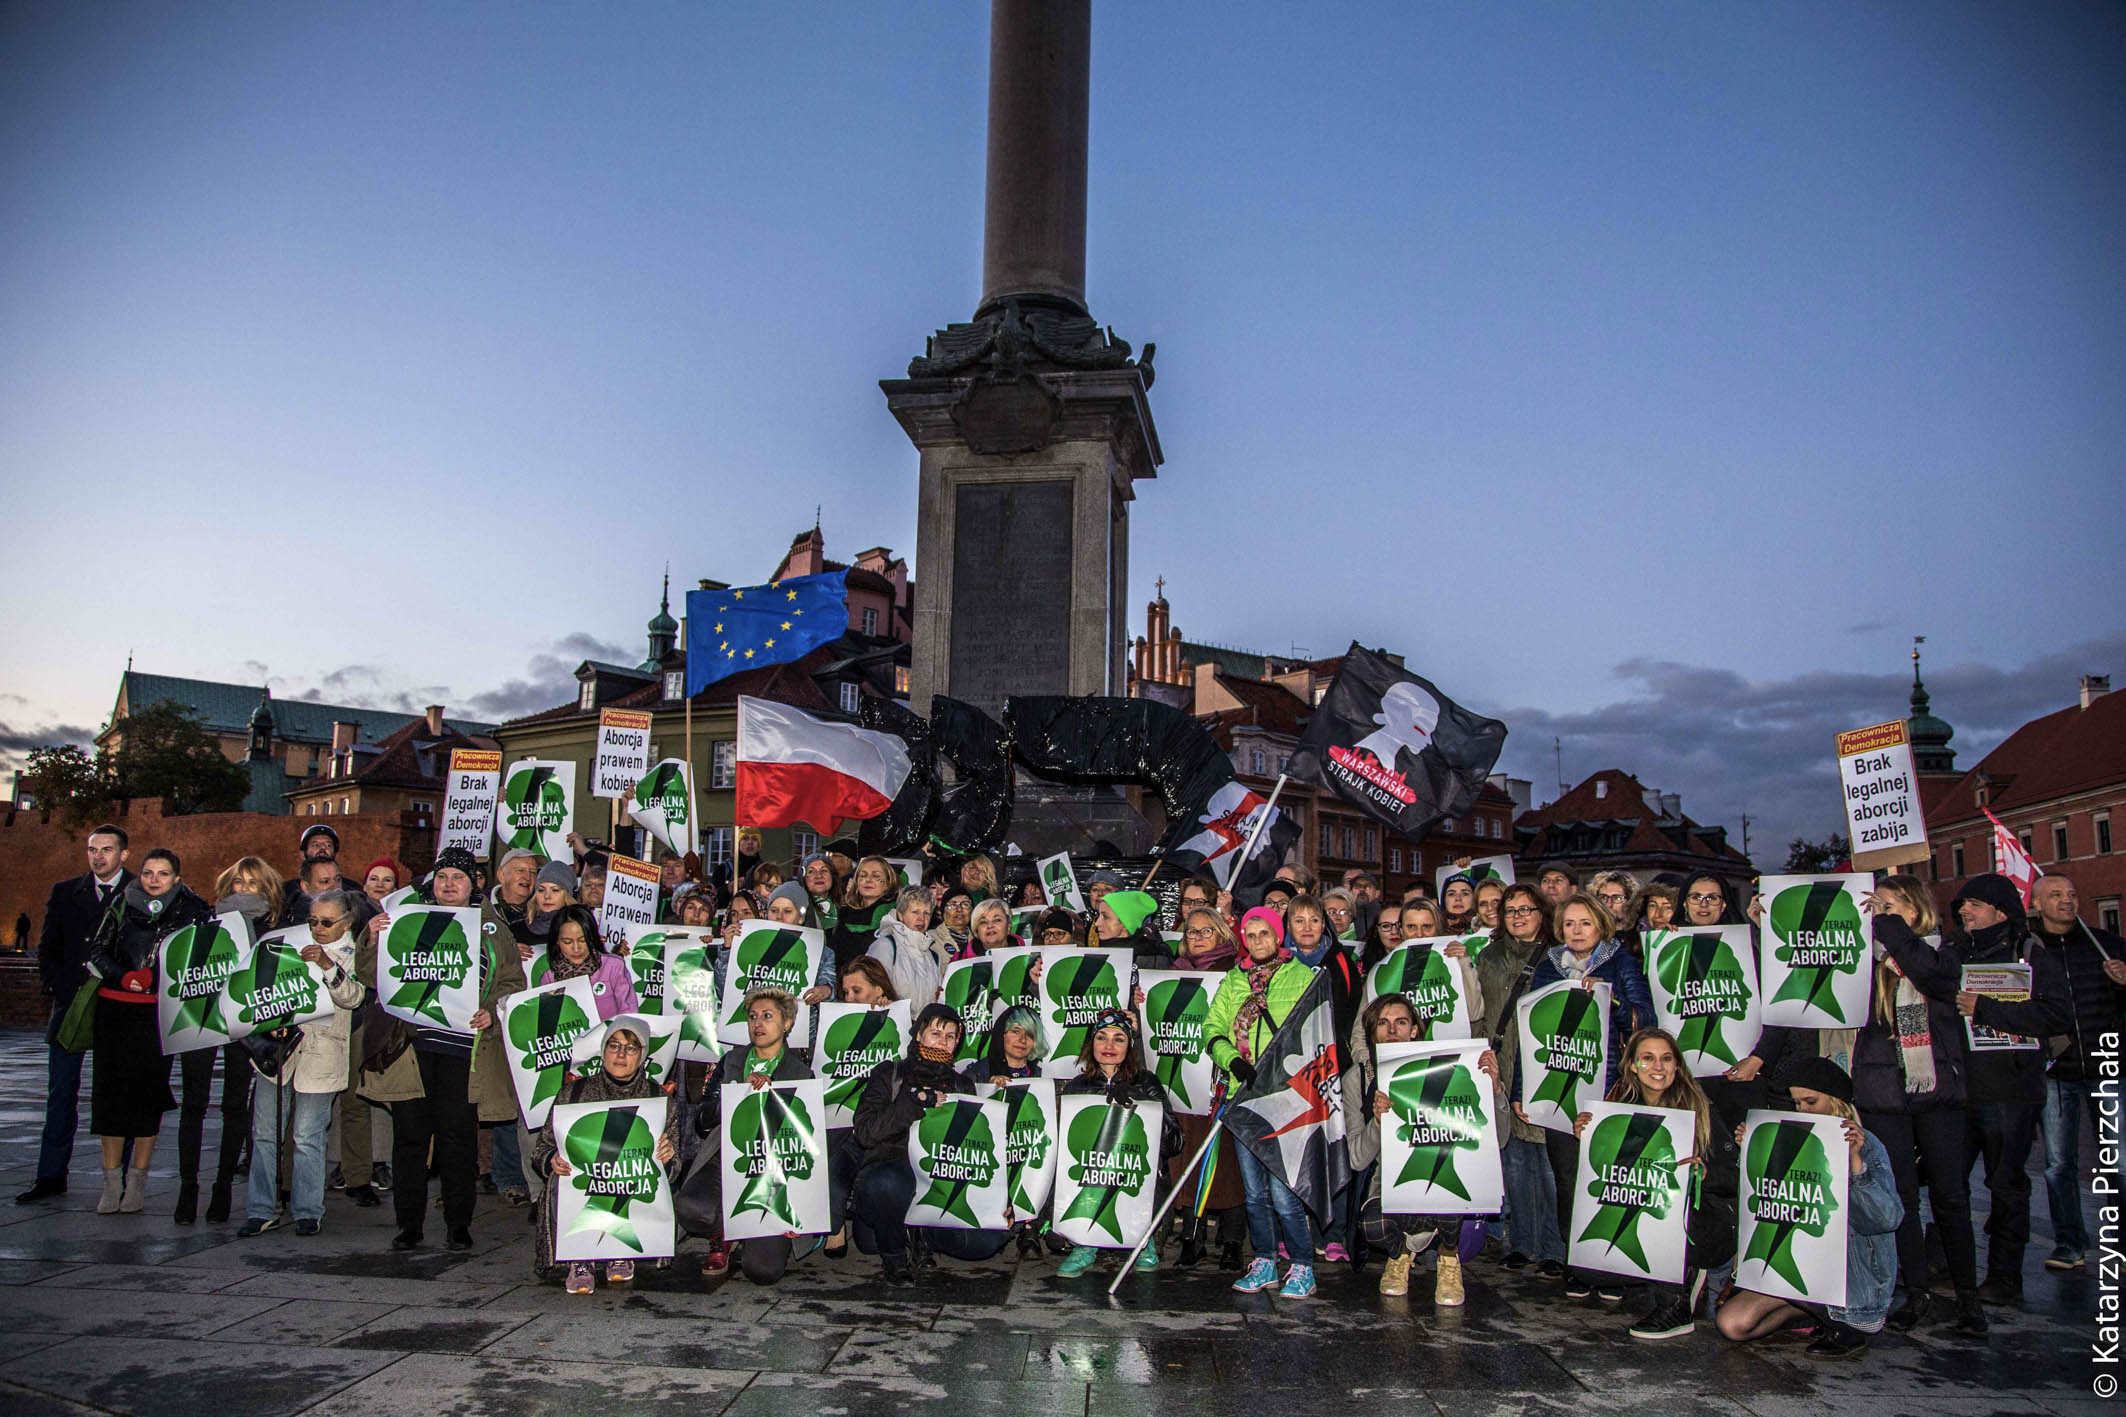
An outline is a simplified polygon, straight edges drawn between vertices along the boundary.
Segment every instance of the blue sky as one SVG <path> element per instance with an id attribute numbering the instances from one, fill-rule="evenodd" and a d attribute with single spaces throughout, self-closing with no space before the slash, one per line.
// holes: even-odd
<path id="1" fill-rule="evenodd" d="M 1507 718 L 1507 767 L 1547 783 L 1558 735 L 1568 778 L 1619 765 L 1763 841 L 1834 826 L 1828 732 L 1901 713 L 1909 636 L 1928 634 L 1929 681 L 1967 754 L 2072 696 L 2076 672 L 2126 672 L 2120 447 L 2126 446 L 2126 11 L 2091 5 L 1097 5 L 1088 284 L 1093 312 L 1127 340 L 1160 344 L 1153 405 L 1169 460 L 1132 511 L 1132 600 L 1159 574 L 1190 637 L 1330 654 L 1354 638 L 1400 650 L 1453 695 Z M 914 545 L 915 458 L 877 393 L 938 326 L 971 313 L 978 289 L 987 5 L 23 4 L 0 9 L 0 468 L 13 536 L 0 581 L 0 751 L 95 728 L 124 664 L 353 701 L 516 713 L 567 697 L 566 669 L 594 645 L 636 654 L 659 574 L 757 580 L 821 503 L 831 553 Z"/>

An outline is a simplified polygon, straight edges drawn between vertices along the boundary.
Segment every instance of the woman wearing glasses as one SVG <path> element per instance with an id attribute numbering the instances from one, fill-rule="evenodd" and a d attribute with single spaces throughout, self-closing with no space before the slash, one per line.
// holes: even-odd
<path id="1" fill-rule="evenodd" d="M 252 1092 L 253 1157 L 248 1179 L 247 1218 L 237 1233 L 240 1238 L 253 1237 L 279 1225 L 279 1147 L 284 1129 L 292 1134 L 291 1204 L 297 1236 L 314 1236 L 320 1231 L 324 1202 L 326 1132 L 335 1096 L 345 1088 L 348 1073 L 351 1011 L 362 1003 L 366 991 L 354 975 L 354 941 L 351 930 L 360 907 L 357 892 L 343 889 L 326 892 L 310 901 L 307 921 L 308 939 L 298 951 L 305 963 L 322 970 L 333 1010 L 327 1018 L 300 1025 L 292 1051 L 264 1050 L 252 1054 L 258 1080 Z M 279 1029 L 268 1036 L 284 1043 L 291 1030 Z"/>
<path id="2" fill-rule="evenodd" d="M 1475 970 L 1485 999 L 1498 1001 L 1492 1009 L 1489 1037 L 1501 1071 L 1501 1089 L 1510 1088 L 1518 1052 L 1506 1046 L 1520 996 L 1528 988 L 1535 966 L 1555 940 L 1549 927 L 1549 909 L 1536 888 L 1523 882 L 1506 888 L 1500 906 L 1501 924 L 1476 960 Z M 1556 1221 L 1556 1195 L 1543 1129 L 1508 1114 L 1508 1138 L 1500 1151 L 1509 1206 L 1507 1233 L 1509 1250 L 1502 1267 L 1517 1272 L 1536 1265 L 1539 1277 L 1549 1280 L 1563 1279 L 1566 1249 Z"/>
<path id="3" fill-rule="evenodd" d="M 1191 1267 L 1200 1261 L 1211 1243 L 1210 1228 L 1215 1220 L 1222 1270 L 1237 1272 L 1241 1267 L 1243 1238 L 1246 1233 L 1245 1194 L 1230 1132 L 1221 1129 L 1214 1153 L 1205 1160 L 1211 1179 L 1206 1193 L 1196 1181 L 1177 1205 L 1182 1221 L 1179 1267 Z M 1214 892 L 1183 912 L 1181 948 L 1174 962 L 1177 969 L 1222 972 L 1230 970 L 1238 957 L 1239 943 L 1223 915 L 1216 910 Z M 1172 1183 L 1179 1183 L 1184 1168 L 1211 1129 L 1211 1117 L 1182 1115 L 1177 1118 L 1182 1138 L 1182 1153 L 1170 1163 Z"/>
<path id="4" fill-rule="evenodd" d="M 1727 1131 L 1742 1123 L 1749 1109 L 1767 1107 L 1772 1077 L 1791 1050 L 1794 1061 L 1815 1053 L 1813 1032 L 1765 1025 L 1753 1049 L 1722 1076 L 1699 1079 L 1702 1088 Z M 1742 923 L 1743 917 L 1733 908 L 1726 884 L 1714 875 L 1702 872 L 1691 877 L 1682 888 L 1683 921 L 1678 929 Z M 1796 1043 L 1796 1035 L 1805 1032 L 1811 1036 Z"/>

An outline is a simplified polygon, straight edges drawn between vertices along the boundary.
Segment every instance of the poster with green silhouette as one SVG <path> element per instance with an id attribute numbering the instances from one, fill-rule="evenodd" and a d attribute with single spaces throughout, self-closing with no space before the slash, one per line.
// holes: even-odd
<path id="1" fill-rule="evenodd" d="M 757 920 L 744 922 L 732 951 L 719 1003 L 718 1040 L 727 1045 L 746 1045 L 749 1041 L 744 999 L 750 989 L 777 986 L 800 1000 L 812 985 L 827 951 L 823 929 Z M 810 1046 L 813 1009 L 800 1006 L 787 1041 L 789 1047 L 803 1051 Z"/>
<path id="2" fill-rule="evenodd" d="M 1735 1284 L 1751 1291 L 1813 1305 L 1844 1306 L 1846 1295 L 1849 1169 L 1849 1152 L 1840 1118 L 1754 1110 L 1747 1113 L 1741 1159 L 1741 1212 Z"/>
<path id="3" fill-rule="evenodd" d="M 1041 1010 L 1040 986 L 1035 978 L 1035 967 L 1042 959 L 1042 948 L 1038 946 L 1010 946 L 990 951 L 980 957 L 991 961 L 994 968 L 992 985 L 995 995 L 994 1007 L 997 1013 L 1018 1004 Z"/>
<path id="4" fill-rule="evenodd" d="M 572 828 L 577 765 L 574 761 L 524 759 L 510 765 L 505 773 L 496 805 L 497 858 L 512 849 L 529 850 L 549 860 L 567 861 L 573 858 L 566 838 Z"/>
<path id="5" fill-rule="evenodd" d="M 1496 1095 L 1492 1078 L 1479 1069 L 1479 1060 L 1489 1044 L 1483 1041 L 1455 1041 L 1383 1044 L 1378 1047 L 1378 1078 L 1389 1099 L 1389 1112 L 1379 1118 L 1383 1210 L 1387 1213 L 1496 1215 L 1504 1206 L 1503 1172 L 1497 1138 Z"/>
<path id="6" fill-rule="evenodd" d="M 271 932 L 258 940 L 241 966 L 226 978 L 223 1017 L 230 1025 L 231 1041 L 330 1018 L 335 1008 L 326 985 L 326 968 L 307 962 L 300 953 L 314 942 L 307 925 Z M 336 948 L 345 947 L 348 972 L 352 974 L 352 937 L 343 937 Z"/>
<path id="7" fill-rule="evenodd" d="M 1694 1078 L 1720 1076 L 1753 1051 L 1762 1030 L 1757 984 L 1756 951 L 1749 925 L 1716 925 L 1646 933 L 1644 964 L 1660 1027 L 1674 1035 L 1682 1052 L 1684 1065 Z"/>
<path id="8" fill-rule="evenodd" d="M 915 1176 L 915 1194 L 904 1219 L 908 1225 L 957 1229 L 1005 1229 L 1010 1189 L 1003 1148 L 1008 1126 L 1006 1102 L 962 1097 L 928 1108 L 909 1133 L 908 1157 Z"/>
<path id="9" fill-rule="evenodd" d="M 1523 1109 L 1530 1124 L 1570 1134 L 1577 1114 L 1605 1093 L 1611 988 L 1598 980 L 1589 988 L 1581 981 L 1563 981 L 1523 995 L 1517 1006 L 1519 1042 L 1518 1073 Z"/>
<path id="10" fill-rule="evenodd" d="M 1130 949 L 1087 949 L 1069 946 L 1045 947 L 1039 952 L 1043 971 L 1039 982 L 1040 1008 L 1050 1050 L 1043 1067 L 1044 1075 L 1060 1079 L 1076 1078 L 1081 1071 L 1080 1056 L 1099 1011 L 1112 1008 L 1131 1009 L 1133 955 Z"/>
<path id="11" fill-rule="evenodd" d="M 900 1000 L 880 1009 L 866 1004 L 824 1003 L 818 1006 L 820 1038 L 814 1062 L 814 1071 L 824 1085 L 828 1129 L 850 1127 L 868 1077 L 877 1066 L 907 1056 L 910 1025 L 910 1001 Z"/>
<path id="12" fill-rule="evenodd" d="M 985 1083 L 978 1085 L 978 1094 L 1002 1099 L 1007 1109 L 1004 1154 L 1013 1213 L 1022 1219 L 1036 1216 L 1048 1202 L 1053 1190 L 1057 1149 L 1057 1086 L 1047 1078 L 1018 1079 L 999 1089 Z"/>
<path id="13" fill-rule="evenodd" d="M 1872 939 L 1862 905 L 1872 888 L 1870 875 L 1765 876 L 1761 882 L 1763 940 L 1759 962 L 1763 1026 L 1851 1029 L 1865 1022 L 1872 974 Z"/>
<path id="14" fill-rule="evenodd" d="M 377 994 L 385 1013 L 417 1026 L 470 1033 L 472 1016 L 482 1008 L 478 954 L 482 937 L 479 909 L 432 906 L 406 907 L 392 916 L 379 943 L 377 962 Z"/>
<path id="15" fill-rule="evenodd" d="M 725 1240 L 827 1232 L 830 1227 L 823 1086 L 817 1079 L 753 1087 L 748 1083 L 724 1084 L 719 1092 L 722 1112 L 720 1157 Z"/>
<path id="16" fill-rule="evenodd" d="M 1441 936 L 1409 939 L 1387 953 L 1366 976 L 1362 996 L 1366 1003 L 1384 994 L 1404 994 L 1416 1009 L 1422 1038 L 1427 1042 L 1470 1039 L 1473 1027 L 1468 1003 L 1466 965 L 1472 963 L 1483 937 Z M 1447 948 L 1460 943 L 1468 953 L 1466 959 L 1449 956 Z"/>
<path id="17" fill-rule="evenodd" d="M 556 1230 L 554 1257 L 560 1263 L 669 1257 L 675 1252 L 674 1200 L 665 1167 L 656 1160 L 655 1149 L 666 1122 L 669 1099 L 659 1096 L 641 1099 L 553 1105 L 550 1118 L 560 1152 L 571 1168 L 569 1175 L 555 1177 L 550 1184 Z"/>
<path id="18" fill-rule="evenodd" d="M 1102 1095 L 1060 1097 L 1054 1194 L 1054 1230 L 1075 1243 L 1104 1248 L 1132 1248 L 1144 1235 L 1155 1207 L 1154 1185 L 1165 1108 L 1159 1103 L 1110 1104 Z"/>
<path id="19" fill-rule="evenodd" d="M 535 1130 L 543 1126 L 569 1072 L 585 1070 L 581 1060 L 586 1035 L 602 1031 L 589 977 L 579 977 L 532 988 L 514 995 L 500 1004 L 501 1026 L 512 1083 L 524 1125 Z"/>
<path id="20" fill-rule="evenodd" d="M 161 942 L 157 964 L 157 1011 L 163 1054 L 170 1055 L 230 1043 L 234 1021 L 226 1000 L 229 981 L 247 963 L 252 947 L 250 928 L 240 914 L 228 913 L 176 929 Z"/>
<path id="21" fill-rule="evenodd" d="M 684 1061 L 715 1061 L 725 1048 L 718 1036 L 719 987 L 717 981 L 717 959 L 722 947 L 722 934 L 702 928 L 660 927 L 662 939 L 656 947 L 663 953 L 663 989 L 661 1008 L 665 1016 L 679 1018 L 678 1057 Z"/>
<path id="22" fill-rule="evenodd" d="M 1573 1231 L 1567 1244 L 1569 1266 L 1653 1282 L 1681 1284 L 1684 1275 L 1691 1168 L 1684 1164 L 1696 1155 L 1695 1116 L 1691 1111 L 1596 1101 L 1582 1107 L 1591 1119 L 1582 1136 L 1572 1201 Z"/>
<path id="23" fill-rule="evenodd" d="M 939 1001 L 959 1015 L 962 1025 L 962 1035 L 955 1061 L 963 1064 L 982 1057 L 988 1042 L 987 1033 L 999 1010 L 994 986 L 996 965 L 990 956 L 978 956 L 949 963 L 943 972 Z"/>
<path id="24" fill-rule="evenodd" d="M 1224 974 L 1214 971 L 1146 970 L 1138 978 L 1145 998 L 1138 1010 L 1140 1033 L 1148 1057 L 1176 1113 L 1208 1117 L 1214 1110 L 1211 1098 L 1215 1069 L 1209 1054 L 1207 1028 L 1209 1005 Z"/>

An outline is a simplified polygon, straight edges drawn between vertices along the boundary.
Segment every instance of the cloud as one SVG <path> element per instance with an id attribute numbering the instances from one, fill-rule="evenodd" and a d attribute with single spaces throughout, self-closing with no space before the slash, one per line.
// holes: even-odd
<path id="1" fill-rule="evenodd" d="M 1887 622 L 1875 621 L 1867 621 L 1845 627 L 1843 633 L 1856 636 L 1880 632 L 1888 628 Z"/>
<path id="2" fill-rule="evenodd" d="M 1619 664 L 1614 673 L 1637 690 L 1623 700 L 1580 713 L 1561 714 L 1534 708 L 1487 709 L 1510 727 L 1502 769 L 1537 782 L 1536 801 L 1553 797 L 1557 770 L 1551 741 L 1561 740 L 1568 786 L 1605 767 L 1627 770 L 1649 787 L 1682 794 L 1684 812 L 1702 823 L 1725 825 L 1739 847 L 1742 814 L 1750 814 L 1750 852 L 1761 864 L 1777 865 L 1791 839 L 1843 830 L 1831 744 L 1836 732 L 1907 715 L 1910 679 L 1902 674 L 1809 673 L 1780 680 L 1752 681 L 1730 670 L 1639 657 Z M 2022 723 L 2073 703 L 2079 674 L 2126 668 L 2126 630 L 2063 648 L 2011 669 L 1977 663 L 1928 666 L 1926 681 L 1934 712 L 1954 725 L 1958 768 L 1968 769 Z"/>
<path id="3" fill-rule="evenodd" d="M 0 760 L 9 760 L 40 747 L 74 744 L 91 750 L 96 729 L 86 726 L 62 724 L 47 724 L 34 728 L 17 728 L 11 724 L 0 721 Z"/>
<path id="4" fill-rule="evenodd" d="M 558 639 L 531 657 L 524 677 L 511 679 L 495 688 L 468 697 L 467 710 L 483 718 L 501 721 L 555 707 L 576 697 L 575 670 L 585 658 L 632 664 L 634 657 L 626 648 L 578 631 Z"/>

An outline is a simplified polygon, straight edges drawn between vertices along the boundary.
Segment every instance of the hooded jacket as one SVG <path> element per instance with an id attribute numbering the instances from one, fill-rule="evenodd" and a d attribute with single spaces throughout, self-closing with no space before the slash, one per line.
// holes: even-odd
<path id="1" fill-rule="evenodd" d="M 1903 919 L 1885 911 L 1873 916 L 1872 938 L 1926 999 L 1930 1042 L 1937 1085 L 1924 1095 L 1906 1092 L 1900 1038 L 1894 1019 L 1883 1019 L 1872 986 L 1866 1020 L 1855 1034 L 1851 1067 L 1857 1111 L 1897 1115 L 1963 1107 L 1966 1100 L 1964 1026 L 1954 1002 L 1961 978 L 1959 966 L 1944 952 L 1917 936 Z"/>
<path id="2" fill-rule="evenodd" d="M 1959 966 L 2020 963 L 2031 965 L 2031 998 L 2025 1002 L 2012 1002 L 1986 997 L 1979 998 L 1972 1018 L 1977 1024 L 2039 1040 L 2035 1049 L 1977 1051 L 1970 1053 L 1966 1080 L 1970 1102 L 2040 1104 L 2044 1097 L 2045 1040 L 2068 1032 L 2072 1025 L 2070 991 L 2062 955 L 2038 946 L 2019 915 L 1948 944 L 1946 951 Z"/>

